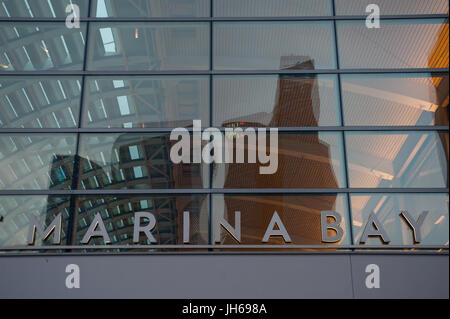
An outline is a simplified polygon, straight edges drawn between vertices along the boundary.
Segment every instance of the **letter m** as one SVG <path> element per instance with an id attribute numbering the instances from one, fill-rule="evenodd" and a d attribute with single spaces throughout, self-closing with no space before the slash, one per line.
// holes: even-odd
<path id="1" fill-rule="evenodd" d="M 40 224 L 35 215 L 32 215 L 30 219 L 30 226 L 28 234 L 28 239 L 27 241 L 28 245 L 33 245 L 35 240 L 35 233 L 37 233 L 37 237 L 43 240 L 47 239 L 54 230 L 55 232 L 53 239 L 53 244 L 60 244 L 61 238 L 61 229 L 62 217 L 60 212 L 54 219 L 50 225 L 44 231 Z"/>

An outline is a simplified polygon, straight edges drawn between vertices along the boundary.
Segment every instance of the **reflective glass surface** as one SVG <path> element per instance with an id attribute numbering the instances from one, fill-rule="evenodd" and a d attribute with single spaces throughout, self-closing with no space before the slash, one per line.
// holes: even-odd
<path id="1" fill-rule="evenodd" d="M 78 245 L 98 212 L 101 216 L 113 245 L 133 245 L 134 214 L 141 211 L 154 213 L 157 222 L 151 232 L 158 244 L 183 244 L 183 211 L 190 211 L 190 244 L 214 244 L 214 218 L 221 217 L 234 227 L 234 211 L 241 211 L 241 244 L 260 244 L 274 213 L 278 213 L 292 240 L 291 245 L 322 245 L 320 211 L 337 211 L 343 218 L 341 225 L 346 235 L 335 246 L 358 244 L 370 213 L 375 213 L 394 245 L 413 245 L 413 231 L 399 214 L 407 210 L 416 221 L 423 211 L 429 211 L 421 228 L 422 245 L 448 245 L 449 74 L 448 19 L 424 15 L 449 13 L 448 0 L 379 0 L 381 28 L 366 28 L 367 0 L 0 0 L 0 79 L 0 246 L 25 245 L 32 215 L 46 228 L 60 212 L 62 216 L 62 244 Z M 70 28 L 65 21 L 72 3 L 79 6 L 80 28 Z M 219 244 L 238 244 L 229 231 L 221 229 Z M 171 129 L 185 127 L 185 146 Z M 272 236 L 266 244 L 286 244 L 281 236 Z M 52 245 L 51 239 L 36 239 L 36 246 Z M 138 244 L 153 244 L 142 233 Z M 88 245 L 105 244 L 101 238 L 93 238 Z M 193 120 L 201 120 L 201 134 L 197 133 Z M 378 238 L 369 238 L 367 245 L 382 243 Z M 102 252 L 125 251 L 111 247 Z M 151 221 L 142 219 L 141 226 Z"/>
<path id="2" fill-rule="evenodd" d="M 134 70 L 138 71 L 153 70 L 207 70 L 209 66 L 209 24 L 198 22 L 169 23 L 163 22 L 154 23 L 146 22 L 125 22 L 121 23 L 90 23 L 88 70 Z"/>
<path id="3" fill-rule="evenodd" d="M 102 18 L 107 17 L 206 17 L 210 15 L 210 0 L 92 0 L 93 4 L 93 16 Z"/>
<path id="4" fill-rule="evenodd" d="M 36 195 L 16 196 L 0 195 L 0 213 L 3 217 L 0 229 L 0 247 L 13 246 L 27 246 L 28 233 L 30 228 L 30 219 L 33 214 L 39 224 L 45 230 L 53 221 L 56 216 L 61 213 L 62 220 L 61 229 L 61 244 L 66 244 L 70 214 L 70 197 L 66 196 Z M 53 235 L 50 235 L 48 239 L 44 241 L 39 236 L 35 235 L 34 246 L 53 245 Z"/>
<path id="5" fill-rule="evenodd" d="M 367 75 L 351 74 L 343 74 L 341 78 L 344 121 L 346 125 L 379 125 L 386 126 L 393 125 L 413 126 L 420 125 L 448 125 L 449 79 L 448 75 L 443 76 L 426 74 L 380 74 Z"/>
<path id="6" fill-rule="evenodd" d="M 318 133 L 298 133 L 292 134 L 282 133 L 278 134 L 278 153 L 271 148 L 270 152 L 277 157 L 262 165 L 259 151 L 261 144 L 248 144 L 248 138 L 242 133 L 226 134 L 225 136 L 233 147 L 234 162 L 230 163 L 214 164 L 213 179 L 213 187 L 218 188 L 326 188 L 337 188 L 346 186 L 343 168 L 342 142 L 340 133 L 326 132 Z M 261 174 L 262 167 L 271 167 L 275 169 L 274 174 Z M 245 154 L 245 163 L 237 163 L 237 151 Z M 255 163 L 251 163 L 248 159 L 248 154 L 255 154 L 256 158 Z M 269 155 L 269 138 L 266 138 L 266 151 Z"/>
<path id="7" fill-rule="evenodd" d="M 78 120 L 80 104 L 81 82 L 81 77 L 10 77 L 0 76 L 0 127 L 9 128 L 65 128 L 78 127 Z"/>
<path id="8" fill-rule="evenodd" d="M 209 176 L 208 165 L 203 163 L 197 164 L 174 164 L 170 158 L 170 150 L 175 141 L 170 141 L 168 133 L 155 134 L 145 133 L 141 134 L 127 133 L 99 133 L 97 134 L 82 134 L 79 147 L 80 165 L 80 174 L 79 189 L 148 189 L 199 188 L 208 187 Z M 190 142 L 191 148 L 194 143 Z"/>
<path id="9" fill-rule="evenodd" d="M 192 126 L 192 119 L 201 120 L 203 125 L 209 126 L 209 78 L 205 76 L 149 77 L 90 77 L 86 79 L 87 86 L 85 92 L 83 123 L 83 127 L 126 127 L 130 128 L 139 127 L 181 127 Z"/>
<path id="10" fill-rule="evenodd" d="M 394 0 L 396 1 L 388 0 L 378 0 L 375 2 L 372 0 L 334 0 L 336 8 L 336 15 L 359 15 L 363 16 L 367 15 L 366 10 L 367 5 L 374 3 L 379 6 L 381 15 L 399 15 L 422 14 L 443 14 L 448 13 L 449 7 L 447 0 Z"/>
<path id="11" fill-rule="evenodd" d="M 189 211 L 189 244 L 208 244 L 208 197 L 203 195 L 181 196 L 154 196 L 144 195 L 142 196 L 82 196 L 77 198 L 76 203 L 77 213 L 75 217 L 77 221 L 74 242 L 75 246 L 80 244 L 96 214 L 100 213 L 112 245 L 132 245 L 134 225 L 138 223 L 143 226 L 149 223 L 148 218 L 143 218 L 139 221 L 135 219 L 135 212 L 149 212 L 154 215 L 156 223 L 151 233 L 155 240 L 154 244 L 166 245 L 175 244 L 179 245 L 183 244 L 183 211 Z M 145 234 L 141 231 L 138 244 L 144 245 L 152 244 Z M 97 244 L 104 245 L 103 237 L 92 237 L 88 244 Z"/>
<path id="12" fill-rule="evenodd" d="M 275 16 L 324 16 L 331 15 L 331 5 L 330 0 L 258 0 L 214 0 L 214 16 L 221 17 L 252 17 Z"/>
<path id="13" fill-rule="evenodd" d="M 80 28 L 67 28 L 64 22 L 17 22 L 13 23 L 7 22 L 0 22 L 0 72 L 9 71 L 29 71 L 52 70 L 82 70 L 84 58 L 84 50 L 86 31 L 86 27 L 85 23 L 80 23 Z"/>
<path id="14" fill-rule="evenodd" d="M 338 110 L 337 85 L 337 78 L 333 75 L 301 76 L 282 75 L 264 75 L 260 76 L 214 76 L 214 126 L 268 126 L 279 127 L 340 125 L 340 114 Z"/>
<path id="15" fill-rule="evenodd" d="M 305 69 L 326 69 L 335 67 L 334 48 L 334 39 L 331 21 L 320 21 L 313 22 L 303 21 L 301 22 L 221 22 L 214 23 L 214 68 L 218 70 L 249 70 L 253 69 L 272 70 Z"/>
<path id="16" fill-rule="evenodd" d="M 449 43 L 448 39 L 449 33 L 448 22 L 442 19 L 429 19 L 425 20 L 381 20 L 381 28 L 375 29 L 367 28 L 364 21 L 337 21 L 337 34 L 341 68 L 425 68 L 449 68 Z"/>
<path id="17" fill-rule="evenodd" d="M 321 211 L 333 211 L 339 213 L 342 218 L 340 225 L 344 232 L 344 236 L 337 244 L 346 245 L 350 244 L 349 223 L 346 195 L 335 195 L 322 196 L 294 195 L 280 196 L 276 195 L 254 196 L 230 195 L 213 195 L 213 206 L 215 218 L 225 219 L 230 225 L 235 226 L 235 211 L 241 211 L 241 244 L 263 245 L 262 240 L 273 216 L 276 211 L 291 240 L 291 244 L 298 245 L 319 245 L 323 244 L 330 245 L 330 243 L 322 243 L 321 230 Z M 221 228 L 219 244 L 239 244 L 229 232 Z M 267 245 L 286 244 L 282 236 L 270 236 Z M 329 230 L 329 236 L 336 236 L 335 231 Z"/>
<path id="18" fill-rule="evenodd" d="M 349 187 L 381 187 L 385 188 L 398 187 L 412 188 L 423 187 L 431 188 L 436 187 L 448 187 L 448 171 L 449 137 L 448 133 L 428 132 L 345 132 L 349 174 Z"/>
<path id="19" fill-rule="evenodd" d="M 89 4 L 89 0 L 0 0 L 0 17 L 11 18 L 66 18 L 68 14 L 65 10 L 67 6 L 73 5 L 77 5 L 79 9 L 79 16 L 83 17 L 87 17 L 88 8 Z"/>
<path id="20" fill-rule="evenodd" d="M 72 176 L 76 144 L 76 134 L 65 134 L 61 133 L 51 134 L 47 133 L 31 134 L 6 134 L 2 133 L 0 136 L 0 189 L 70 189 L 72 186 Z"/>
<path id="21" fill-rule="evenodd" d="M 411 245 L 415 244 L 412 230 L 404 218 L 399 215 L 403 211 L 407 211 L 415 222 L 419 221 L 419 216 L 425 211 L 429 213 L 423 218 L 423 223 L 420 227 L 416 227 L 416 232 L 420 231 L 421 240 L 420 245 L 448 245 L 449 237 L 449 194 L 352 194 L 350 198 L 352 211 L 354 236 L 355 244 L 359 243 L 370 214 L 374 212 L 381 226 L 384 229 L 390 240 L 390 245 Z M 378 236 L 368 238 L 366 245 L 379 245 L 383 243 Z"/>

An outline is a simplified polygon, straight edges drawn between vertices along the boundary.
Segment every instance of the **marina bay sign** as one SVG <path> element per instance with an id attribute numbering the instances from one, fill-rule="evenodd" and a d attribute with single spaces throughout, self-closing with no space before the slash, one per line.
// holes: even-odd
<path id="1" fill-rule="evenodd" d="M 46 228 L 33 216 L 31 217 L 27 241 L 28 245 L 34 245 L 36 237 L 44 241 L 53 237 L 52 243 L 57 245 L 61 243 L 61 237 L 62 215 L 58 214 Z M 333 211 L 321 211 L 320 215 L 321 237 L 322 243 L 336 243 L 343 239 L 344 234 L 343 219 L 340 213 Z M 237 244 L 241 243 L 242 234 L 241 229 L 241 211 L 234 211 L 234 223 L 233 227 L 223 216 L 214 215 L 212 223 L 212 237 L 215 244 L 221 242 L 221 233 L 226 232 L 232 236 Z M 139 243 L 140 237 L 143 233 L 150 243 L 158 243 L 152 232 L 156 227 L 157 221 L 155 217 L 151 212 L 142 211 L 135 213 L 133 229 L 133 244 Z M 384 244 L 389 244 L 391 240 L 376 215 L 372 212 L 365 222 L 364 230 L 359 240 L 359 244 L 363 244 L 367 241 L 369 237 L 377 237 Z M 267 243 L 272 236 L 277 236 L 282 238 L 287 245 L 292 242 L 291 238 L 284 224 L 277 211 L 274 211 L 272 216 L 265 230 L 264 234 L 260 239 L 260 243 Z M 105 244 L 110 244 L 111 241 L 100 213 L 97 213 L 90 224 L 81 241 L 81 245 L 88 245 L 93 238 L 98 237 L 102 238 Z M 416 219 L 408 211 L 401 211 L 398 217 L 410 228 L 414 243 L 420 243 L 422 239 L 421 232 L 421 228 L 428 213 L 427 211 L 422 212 Z M 184 244 L 190 244 L 190 211 L 183 211 L 182 235 Z"/>

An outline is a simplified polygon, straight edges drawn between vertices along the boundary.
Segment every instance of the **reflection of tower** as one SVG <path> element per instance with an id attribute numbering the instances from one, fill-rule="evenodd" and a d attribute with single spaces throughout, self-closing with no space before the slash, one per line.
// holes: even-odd
<path id="1" fill-rule="evenodd" d="M 319 188 L 338 188 L 333 169 L 328 145 L 319 139 L 319 134 L 279 134 L 278 157 L 278 171 L 271 175 L 259 175 L 259 166 L 254 164 L 229 164 L 225 185 L 226 188 L 254 187 L 285 188 L 310 187 Z M 294 200 L 295 204 L 288 204 L 293 200 L 277 196 L 270 200 L 266 197 L 246 197 L 252 202 L 248 204 L 252 211 L 252 214 L 242 214 L 242 223 L 263 231 L 267 226 L 274 211 L 278 212 L 280 217 L 301 233 L 293 234 L 302 244 L 320 243 L 320 217 L 318 208 L 322 210 L 333 210 L 336 197 L 330 196 L 324 197 L 322 202 L 317 204 L 317 198 L 306 197 L 299 197 Z M 320 112 L 320 105 L 317 80 L 315 76 L 299 77 L 288 75 L 279 75 L 278 86 L 276 100 L 271 119 L 268 125 L 274 127 L 317 126 Z M 314 69 L 313 61 L 308 58 L 295 56 L 281 57 L 281 69 Z M 226 205 L 228 213 L 228 220 L 233 220 L 234 211 L 243 209 L 241 201 L 226 196 Z M 253 238 L 247 238 L 248 242 Z"/>

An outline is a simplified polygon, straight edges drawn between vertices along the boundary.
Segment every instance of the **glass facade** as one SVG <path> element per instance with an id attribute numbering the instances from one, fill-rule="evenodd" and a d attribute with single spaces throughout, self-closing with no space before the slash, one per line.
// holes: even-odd
<path id="1" fill-rule="evenodd" d="M 353 0 L 0 0 L 0 251 L 34 251 L 27 245 L 31 220 L 37 220 L 44 229 L 61 215 L 61 245 L 74 247 L 73 252 L 104 244 L 106 240 L 95 236 L 84 249 L 82 239 L 99 214 L 112 246 L 104 251 L 147 250 L 193 249 L 197 245 L 220 251 L 214 244 L 231 245 L 269 245 L 290 245 L 296 249 L 359 249 L 365 228 L 378 228 L 368 222 L 373 214 L 390 239 L 390 245 L 440 248 L 448 246 L 449 204 L 448 162 L 449 158 L 449 54 L 448 1 L 377 1 L 383 12 L 380 29 L 366 28 L 366 7 L 371 1 Z M 215 128 L 229 140 L 242 141 L 244 152 L 268 155 L 260 145 L 250 145 L 251 138 L 240 132 L 228 137 L 227 128 L 278 128 L 277 169 L 273 174 L 261 174 L 262 160 L 250 161 L 250 154 L 241 162 L 174 162 L 171 153 L 176 141 L 170 138 L 174 128 L 187 129 L 190 155 L 209 144 L 207 139 L 196 139 L 194 120 L 201 120 L 200 128 Z M 146 211 L 154 214 L 153 242 L 143 232 L 134 240 L 135 213 Z M 324 242 L 323 223 L 334 224 L 330 216 L 323 218 L 322 212 L 338 212 L 343 235 L 336 242 Z M 424 216 L 419 243 L 405 217 L 406 211 L 414 222 Z M 72 9 L 78 5 L 79 27 L 68 27 L 66 8 Z M 277 215 L 274 233 L 285 228 L 290 240 L 278 233 L 263 241 L 266 231 Z M 45 240 L 35 238 L 35 251 L 46 251 L 53 245 L 51 236 Z M 370 236 L 364 244 L 387 248 L 379 236 Z M 235 236 L 237 210 L 240 214 L 240 239 Z M 214 223 L 218 218 L 225 224 L 217 235 Z M 336 232 L 329 228 L 324 233 L 332 237 Z M 144 216 L 141 225 L 153 222 Z M 231 149 L 238 154 L 238 143 Z"/>

